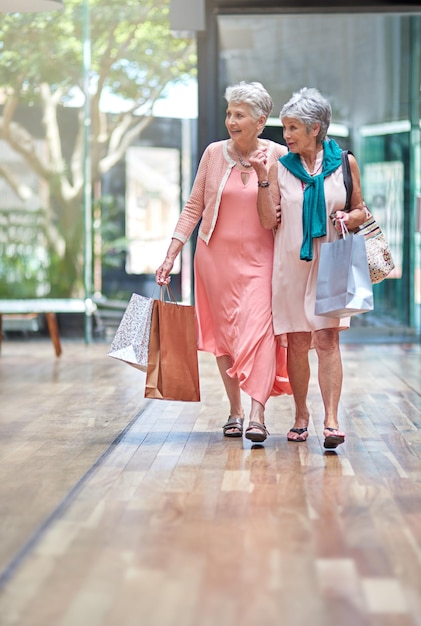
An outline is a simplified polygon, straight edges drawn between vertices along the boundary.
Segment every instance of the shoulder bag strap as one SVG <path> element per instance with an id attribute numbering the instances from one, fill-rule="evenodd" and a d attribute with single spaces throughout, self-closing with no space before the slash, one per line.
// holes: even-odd
<path id="1" fill-rule="evenodd" d="M 346 201 L 344 209 L 345 212 L 349 212 L 351 209 L 351 201 L 353 186 L 351 171 L 348 156 L 348 154 L 353 154 L 347 150 L 342 150 L 341 156 L 342 160 L 342 168 L 344 183 L 346 190 Z"/>

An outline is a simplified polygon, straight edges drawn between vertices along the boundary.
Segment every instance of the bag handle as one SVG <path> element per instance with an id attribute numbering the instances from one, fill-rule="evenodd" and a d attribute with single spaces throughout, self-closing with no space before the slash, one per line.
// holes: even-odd
<path id="1" fill-rule="evenodd" d="M 165 284 L 167 285 L 161 285 L 160 288 L 160 301 L 164 301 L 166 300 L 165 296 L 167 296 L 167 301 L 171 302 L 175 304 L 178 304 L 175 297 L 169 284 Z"/>
<path id="2" fill-rule="evenodd" d="M 348 156 L 348 155 L 353 153 L 347 150 L 342 150 L 341 156 L 342 162 L 342 168 L 344 183 L 346 190 L 346 200 L 345 205 L 343 210 L 348 213 L 351 209 L 351 200 L 353 189 L 353 184 L 351 171 Z"/>
<path id="3" fill-rule="evenodd" d="M 350 234 L 345 224 L 343 219 L 339 219 L 339 221 L 341 228 L 341 238 L 346 239 L 347 235 L 349 235 Z"/>

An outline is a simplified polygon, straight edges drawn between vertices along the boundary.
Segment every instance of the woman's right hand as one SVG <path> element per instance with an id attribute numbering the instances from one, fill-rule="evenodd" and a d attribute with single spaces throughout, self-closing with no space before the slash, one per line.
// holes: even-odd
<path id="1" fill-rule="evenodd" d="M 182 248 L 183 244 L 180 240 L 173 238 L 167 251 L 164 262 L 161 265 L 156 271 L 156 275 L 155 280 L 158 285 L 168 285 L 171 279 L 169 275 L 173 268 L 175 260 L 180 252 Z"/>
<path id="2" fill-rule="evenodd" d="M 171 279 L 170 274 L 173 267 L 173 262 L 166 259 L 162 264 L 156 271 L 156 277 L 155 279 L 157 284 L 161 286 L 169 284 Z"/>

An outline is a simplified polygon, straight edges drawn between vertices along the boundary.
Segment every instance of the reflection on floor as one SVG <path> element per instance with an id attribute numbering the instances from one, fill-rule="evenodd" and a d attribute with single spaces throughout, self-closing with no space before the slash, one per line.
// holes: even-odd
<path id="1" fill-rule="evenodd" d="M 107 346 L 65 342 L 62 357 L 56 359 L 49 341 L 4 342 L 0 363 L 0 500 L 1 504 L 0 583 L 0 626 L 309 626 L 410 626 L 421 624 L 421 356 L 420 345 L 343 345 L 345 380 L 339 417 L 347 435 L 345 444 L 332 453 L 322 447 L 322 409 L 313 354 L 310 394 L 312 416 L 307 443 L 287 443 L 285 435 L 292 421 L 292 401 L 288 396 L 269 400 L 265 421 L 271 434 L 263 446 L 254 446 L 244 439 L 223 439 L 221 427 L 229 413 L 214 361 L 208 354 L 199 355 L 203 402 L 194 404 L 143 400 L 144 373 L 106 357 Z"/>

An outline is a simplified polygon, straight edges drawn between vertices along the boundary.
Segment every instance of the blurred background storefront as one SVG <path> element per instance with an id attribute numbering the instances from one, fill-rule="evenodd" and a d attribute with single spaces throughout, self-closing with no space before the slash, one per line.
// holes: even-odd
<path id="1" fill-rule="evenodd" d="M 204 28 L 198 21 L 199 153 L 214 137 L 224 137 L 224 90 L 227 85 L 243 80 L 260 80 L 274 98 L 273 118 L 266 127 L 265 136 L 283 142 L 278 116 L 280 109 L 294 91 L 304 86 L 315 86 L 329 99 L 333 110 L 332 123 L 329 133 L 343 147 L 353 151 L 360 163 L 365 200 L 381 223 L 392 246 L 396 269 L 388 279 L 374 287 L 375 313 L 357 317 L 353 322 L 364 336 L 406 338 L 421 335 L 420 225 L 421 166 L 420 161 L 421 75 L 421 2 L 317 2 L 270 0 L 210 0 L 203 3 Z M 181 6 L 185 0 L 173 0 L 173 6 Z"/>
<path id="2" fill-rule="evenodd" d="M 226 137 L 224 92 L 227 85 L 243 80 L 262 82 L 274 98 L 274 110 L 264 136 L 283 142 L 278 112 L 294 91 L 304 86 L 316 86 L 332 104 L 333 116 L 329 133 L 342 147 L 352 150 L 360 163 L 365 200 L 381 224 L 392 246 L 396 269 L 388 279 L 375 287 L 375 311 L 352 320 L 356 336 L 405 341 L 421 338 L 421 178 L 420 129 L 421 107 L 421 2 L 313 2 L 302 0 L 161 0 L 154 2 L 105 0 L 63 0 L 63 10 L 36 14 L 5 13 L 0 29 L 0 225 L 0 298 L 92 296 L 105 308 L 115 302 L 117 318 L 132 291 L 149 295 L 154 292 L 154 271 L 164 254 L 178 215 L 188 195 L 201 153 L 209 142 Z M 178 298 L 193 300 L 192 275 L 193 236 L 175 269 L 172 285 Z"/>

